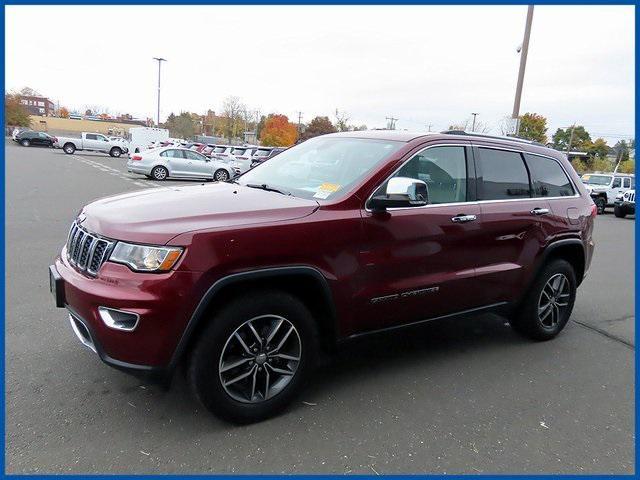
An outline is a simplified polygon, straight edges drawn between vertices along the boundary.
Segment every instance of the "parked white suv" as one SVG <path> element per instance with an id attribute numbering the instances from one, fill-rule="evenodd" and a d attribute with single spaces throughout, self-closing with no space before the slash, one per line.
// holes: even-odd
<path id="1" fill-rule="evenodd" d="M 598 214 L 604 214 L 606 207 L 613 207 L 616 197 L 621 194 L 630 189 L 635 188 L 635 175 L 612 173 L 589 173 L 583 175 L 581 178 L 597 207 Z"/>

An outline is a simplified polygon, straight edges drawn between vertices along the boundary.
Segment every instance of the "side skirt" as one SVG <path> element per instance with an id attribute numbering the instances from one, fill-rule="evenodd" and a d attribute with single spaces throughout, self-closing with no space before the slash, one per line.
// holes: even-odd
<path id="1" fill-rule="evenodd" d="M 482 313 L 493 312 L 501 312 L 508 304 L 508 302 L 501 302 L 497 303 L 458 312 L 430 318 L 404 324 L 392 326 L 374 330 L 362 332 L 350 335 L 339 340 L 339 344 L 355 339 L 370 335 L 385 333 L 405 328 L 421 325 L 432 321 L 444 319 L 453 319 L 471 316 Z"/>

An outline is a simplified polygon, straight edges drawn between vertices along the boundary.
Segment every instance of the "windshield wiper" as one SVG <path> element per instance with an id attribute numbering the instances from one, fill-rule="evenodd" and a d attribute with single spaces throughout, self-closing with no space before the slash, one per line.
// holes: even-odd
<path id="1" fill-rule="evenodd" d="M 265 184 L 248 183 L 244 185 L 250 188 L 256 188 L 264 190 L 278 193 L 289 196 L 291 195 L 291 193 L 286 191 L 275 188 Z"/>

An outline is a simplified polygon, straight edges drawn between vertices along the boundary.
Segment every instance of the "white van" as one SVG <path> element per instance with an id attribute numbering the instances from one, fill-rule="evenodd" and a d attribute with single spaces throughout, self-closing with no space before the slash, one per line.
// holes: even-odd
<path id="1" fill-rule="evenodd" d="M 154 142 L 158 143 L 169 139 L 169 130 L 165 129 L 150 127 L 133 127 L 128 130 L 130 135 L 129 150 L 130 154 L 134 153 L 138 153 L 148 148 L 148 146 Z"/>

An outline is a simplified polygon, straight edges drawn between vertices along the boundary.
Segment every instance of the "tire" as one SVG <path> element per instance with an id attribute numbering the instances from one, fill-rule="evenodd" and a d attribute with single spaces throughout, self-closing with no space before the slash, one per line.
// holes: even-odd
<path id="1" fill-rule="evenodd" d="M 71 144 L 73 143 L 68 143 L 63 146 L 63 151 L 67 154 L 73 154 L 75 151 L 76 150 L 75 145 Z"/>
<path id="2" fill-rule="evenodd" d="M 597 209 L 597 214 L 600 215 L 605 214 L 606 204 L 606 199 L 603 197 L 598 197 L 593 201 L 596 205 Z"/>
<path id="3" fill-rule="evenodd" d="M 25 147 L 29 147 L 30 145 L 30 141 L 28 139 L 24 139 L 20 141 L 21 145 Z"/>
<path id="4" fill-rule="evenodd" d="M 222 169 L 219 169 L 214 172 L 214 180 L 217 181 L 222 181 L 224 182 L 229 180 L 230 178 L 229 174 L 226 170 Z"/>
<path id="5" fill-rule="evenodd" d="M 112 157 L 119 158 L 122 154 L 122 150 L 118 147 L 114 147 L 110 150 L 109 155 Z"/>
<path id="6" fill-rule="evenodd" d="M 572 311 L 575 301 L 577 284 L 574 269 L 566 260 L 556 259 L 546 265 L 538 275 L 515 314 L 509 320 L 511 325 L 519 333 L 534 340 L 543 341 L 552 339 L 560 333 L 567 323 Z M 546 305 L 550 306 L 544 310 L 540 310 Z"/>
<path id="7" fill-rule="evenodd" d="M 191 355 L 188 371 L 188 381 L 196 397 L 209 411 L 226 420 L 236 423 L 248 423 L 260 421 L 276 414 L 286 407 L 300 390 L 315 365 L 318 351 L 316 323 L 306 306 L 293 295 L 274 290 L 238 297 L 220 310 L 203 330 Z M 250 324 L 261 338 L 264 349 L 251 329 Z M 244 345 L 235 337 L 236 332 L 243 339 Z M 284 371 L 293 372 L 293 376 L 280 373 Z M 273 354 L 280 344 L 279 354 Z M 272 383 L 267 384 L 267 372 Z M 230 382 L 242 376 L 241 380 Z M 288 355 L 284 359 L 278 355 Z M 273 352 L 269 356 L 264 352 Z"/>
<path id="8" fill-rule="evenodd" d="M 614 205 L 614 213 L 615 217 L 620 218 L 624 218 L 626 217 L 626 213 L 624 209 L 621 207 L 616 205 L 615 207 Z"/>
<path id="9" fill-rule="evenodd" d="M 151 174 L 151 175 L 154 180 L 161 181 L 165 180 L 168 178 L 169 174 L 168 170 L 165 167 L 161 166 L 157 166 L 152 169 Z"/>

